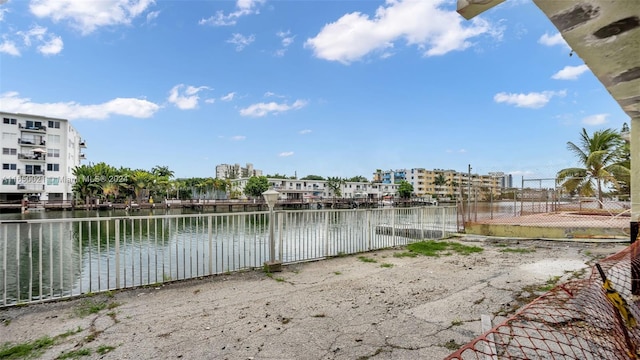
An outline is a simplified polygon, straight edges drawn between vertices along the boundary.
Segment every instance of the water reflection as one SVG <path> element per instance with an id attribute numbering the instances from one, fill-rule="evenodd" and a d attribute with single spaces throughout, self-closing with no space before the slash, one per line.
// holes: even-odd
<path id="1" fill-rule="evenodd" d="M 64 297 L 93 292 L 179 280 L 251 268 L 258 268 L 269 259 L 269 212 L 215 214 L 209 213 L 186 214 L 178 209 L 138 211 L 136 216 L 127 217 L 124 211 L 33 212 L 28 214 L 3 214 L 0 229 L 0 290 L 3 294 L 2 305 L 42 299 Z M 369 210 L 333 210 L 277 212 L 276 231 L 276 253 L 283 262 L 305 261 L 330 256 L 406 244 L 409 239 L 402 236 L 401 229 L 417 230 L 422 237 L 443 237 L 445 229 L 456 231 L 455 209 L 422 208 L 418 209 L 390 209 Z M 391 232 L 376 231 L 380 226 L 395 229 Z"/>

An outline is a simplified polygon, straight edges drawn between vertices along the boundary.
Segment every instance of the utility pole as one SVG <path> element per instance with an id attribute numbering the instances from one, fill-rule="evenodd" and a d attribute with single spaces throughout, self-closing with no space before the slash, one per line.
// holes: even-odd
<path id="1" fill-rule="evenodd" d="M 467 197 L 468 195 L 467 202 L 467 212 L 468 216 L 467 218 L 469 222 L 471 220 L 470 216 L 471 192 L 471 172 L 472 168 L 470 164 L 468 166 L 468 182 L 467 186 L 468 188 Z"/>

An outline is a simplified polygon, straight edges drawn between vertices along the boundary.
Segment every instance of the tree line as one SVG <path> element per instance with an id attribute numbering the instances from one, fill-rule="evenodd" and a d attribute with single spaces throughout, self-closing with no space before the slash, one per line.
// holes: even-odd
<path id="1" fill-rule="evenodd" d="M 73 169 L 76 180 L 73 186 L 73 190 L 78 200 L 90 203 L 97 199 L 102 201 L 119 202 L 135 201 L 142 202 L 164 199 L 176 199 L 185 200 L 197 198 L 217 199 L 238 198 L 244 194 L 249 197 L 260 198 L 262 193 L 269 188 L 268 179 L 295 179 L 297 178 L 279 174 L 260 176 L 256 176 L 249 178 L 243 192 L 233 186 L 230 179 L 204 178 L 197 177 L 174 179 L 174 172 L 166 166 L 155 166 L 150 170 L 119 168 L 101 162 L 94 165 L 80 165 Z M 630 145 L 621 135 L 630 131 L 626 122 L 620 131 L 609 129 L 598 130 L 590 134 L 583 127 L 578 143 L 567 142 L 567 149 L 577 157 L 578 166 L 560 170 L 557 174 L 558 185 L 568 193 L 574 195 L 597 198 L 601 208 L 605 195 L 613 195 L 621 197 L 629 197 L 631 184 L 630 171 Z M 369 182 L 365 176 L 356 176 L 348 178 L 307 175 L 299 180 L 319 180 L 327 182 L 327 186 L 335 197 L 342 197 L 342 187 L 348 182 Z M 413 186 L 404 180 L 399 183 L 398 194 L 401 198 L 410 198 L 413 193 Z M 447 179 L 440 173 L 433 181 L 438 189 L 447 184 Z"/>

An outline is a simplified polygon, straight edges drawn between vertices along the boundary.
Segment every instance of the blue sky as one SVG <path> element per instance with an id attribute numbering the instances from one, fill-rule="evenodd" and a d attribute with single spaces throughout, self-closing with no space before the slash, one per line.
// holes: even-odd
<path id="1" fill-rule="evenodd" d="M 177 177 L 215 177 L 215 164 L 251 163 L 266 174 L 341 176 L 370 176 L 376 169 L 441 168 L 466 172 L 470 163 L 475 174 L 500 171 L 527 178 L 551 177 L 560 169 L 576 165 L 565 144 L 577 140 L 583 126 L 589 133 L 604 128 L 618 128 L 630 120 L 578 56 L 573 54 L 550 21 L 530 0 L 509 0 L 469 22 L 455 12 L 455 0 L 276 1 L 268 0 L 210 1 L 118 0 L 0 0 L 0 110 L 70 119 L 87 143 L 87 161 L 148 170 L 157 165 L 169 166 Z"/>

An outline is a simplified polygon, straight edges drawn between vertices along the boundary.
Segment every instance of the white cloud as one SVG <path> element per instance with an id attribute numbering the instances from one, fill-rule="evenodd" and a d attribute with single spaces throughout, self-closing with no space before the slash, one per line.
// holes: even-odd
<path id="1" fill-rule="evenodd" d="M 102 1 L 68 0 L 31 0 L 30 5 L 30 11 L 36 16 L 42 18 L 50 18 L 55 22 L 64 21 L 68 21 L 72 27 L 76 28 L 84 35 L 91 33 L 100 27 L 106 26 L 127 25 L 131 24 L 132 20 L 142 14 L 146 9 L 155 4 L 155 0 L 124 0 Z"/>
<path id="2" fill-rule="evenodd" d="M 241 141 L 246 139 L 246 136 L 238 135 L 236 136 L 231 137 L 231 140 L 234 141 Z"/>
<path id="3" fill-rule="evenodd" d="M 231 38 L 227 40 L 227 43 L 230 43 L 236 45 L 236 51 L 241 51 L 247 46 L 251 44 L 251 43 L 255 41 L 255 37 L 253 34 L 247 37 L 243 35 L 238 33 L 234 33 Z"/>
<path id="4" fill-rule="evenodd" d="M 12 36 L 21 38 L 24 46 L 28 48 L 37 43 L 37 50 L 44 55 L 54 55 L 60 53 L 64 46 L 64 44 L 61 37 L 49 32 L 46 27 L 38 26 L 37 25 L 26 31 L 16 31 Z M 6 34 L 2 37 L 6 40 L 0 45 L 0 52 L 6 53 L 15 56 L 20 56 L 21 54 L 14 40 L 8 40 L 9 35 Z"/>
<path id="5" fill-rule="evenodd" d="M 569 46 L 559 32 L 551 36 L 546 33 L 539 38 L 538 43 L 539 43 L 546 46 L 554 46 L 558 45 L 566 47 L 570 47 Z"/>
<path id="6" fill-rule="evenodd" d="M 257 7 L 267 0 L 237 0 L 236 5 L 236 10 L 226 15 L 225 15 L 223 11 L 218 11 L 212 16 L 206 19 L 201 19 L 199 22 L 200 25 L 227 26 L 235 25 L 240 17 L 259 13 Z"/>
<path id="7" fill-rule="evenodd" d="M 282 48 L 276 50 L 275 55 L 279 57 L 283 57 L 287 50 L 287 49 L 294 41 L 295 36 L 291 36 L 291 35 L 290 31 L 282 32 L 284 31 L 280 31 L 275 34 L 282 39 L 281 40 Z"/>
<path id="8" fill-rule="evenodd" d="M 485 34 L 500 38 L 502 30 L 491 25 L 480 17 L 468 22 L 463 22 L 463 18 L 454 11 L 447 11 L 438 7 L 447 0 L 386 0 L 385 6 L 380 6 L 373 18 L 358 12 L 346 14 L 335 22 L 326 24 L 318 34 L 305 42 L 305 47 L 312 49 L 316 57 L 331 61 L 336 61 L 346 64 L 359 60 L 369 53 L 377 52 L 388 57 L 396 41 L 403 40 L 409 45 L 415 45 L 427 56 L 443 55 L 452 51 L 465 49 L 472 46 L 470 39 Z"/>
<path id="9" fill-rule="evenodd" d="M 604 124 L 608 122 L 607 118 L 609 117 L 609 114 L 596 114 L 594 115 L 588 116 L 582 119 L 582 123 L 586 125 L 594 126 L 596 125 L 600 125 Z"/>
<path id="10" fill-rule="evenodd" d="M 282 157 L 288 157 L 294 155 L 294 152 L 290 151 L 291 152 L 282 152 L 277 156 Z"/>
<path id="11" fill-rule="evenodd" d="M 566 95 L 566 91 L 553 91 L 533 92 L 526 94 L 515 94 L 502 92 L 495 95 L 493 100 L 498 103 L 505 103 L 513 105 L 517 107 L 532 108 L 540 108 L 546 105 L 552 97 L 557 96 L 561 97 Z"/>
<path id="12" fill-rule="evenodd" d="M 274 92 L 268 91 L 264 94 L 265 99 L 266 98 L 270 97 L 285 98 L 287 97 L 284 95 L 280 95 Z"/>
<path id="13" fill-rule="evenodd" d="M 299 134 L 306 135 L 304 134 L 308 134 L 312 132 L 313 131 L 309 129 L 305 129 L 300 131 L 299 130 Z"/>
<path id="14" fill-rule="evenodd" d="M 61 52 L 63 48 L 63 42 L 60 36 L 52 36 L 50 40 L 46 42 L 42 45 L 38 46 L 38 50 L 41 54 L 46 55 L 53 55 L 57 54 Z"/>
<path id="15" fill-rule="evenodd" d="M 141 118 L 148 118 L 154 115 L 161 107 L 156 104 L 143 99 L 129 98 L 117 98 L 101 104 L 89 105 L 82 105 L 75 102 L 41 103 L 32 102 L 30 98 L 21 98 L 17 92 L 7 92 L 0 94 L 0 110 L 8 112 L 15 112 L 31 114 L 46 114 L 49 116 L 70 119 L 105 119 L 113 115 L 120 115 Z"/>
<path id="16" fill-rule="evenodd" d="M 0 8 L 0 22 L 4 21 L 4 15 L 7 11 L 8 13 L 8 9 L 2 8 Z M 6 2 L 6 0 L 0 0 L 0 4 L 2 4 Z"/>
<path id="17" fill-rule="evenodd" d="M 214 102 L 217 101 L 213 98 L 209 98 L 205 100 L 205 103 L 210 104 L 216 103 Z"/>
<path id="18" fill-rule="evenodd" d="M 233 100 L 236 94 L 236 92 L 231 92 L 221 97 L 220 100 L 228 102 Z"/>
<path id="19" fill-rule="evenodd" d="M 13 41 L 6 40 L 1 43 L 0 44 L 0 53 L 3 53 L 14 56 L 20 56 L 21 54 L 20 52 Z"/>
<path id="20" fill-rule="evenodd" d="M 180 84 L 173 87 L 170 91 L 168 99 L 169 102 L 175 105 L 179 108 L 184 110 L 187 109 L 193 109 L 197 107 L 199 99 L 198 93 L 202 90 L 209 89 L 208 87 L 204 86 L 199 87 L 187 86 Z M 184 89 L 183 93 L 180 91 Z"/>
<path id="21" fill-rule="evenodd" d="M 146 17 L 146 23 L 148 24 L 153 23 L 153 21 L 159 17 L 160 11 L 151 11 L 153 12 L 149 12 Z"/>
<path id="22" fill-rule="evenodd" d="M 259 103 L 253 104 L 246 108 L 240 110 L 240 114 L 243 116 L 258 117 L 262 117 L 271 113 L 276 114 L 299 109 L 307 105 L 307 101 L 301 100 L 296 100 L 293 104 L 289 105 L 285 103 L 278 103 L 274 102 L 264 103 Z"/>
<path id="23" fill-rule="evenodd" d="M 552 76 L 552 79 L 563 80 L 576 80 L 580 75 L 589 70 L 588 65 L 580 65 L 578 66 L 566 66 L 561 70 L 556 73 Z"/>

